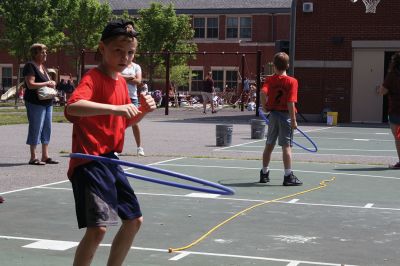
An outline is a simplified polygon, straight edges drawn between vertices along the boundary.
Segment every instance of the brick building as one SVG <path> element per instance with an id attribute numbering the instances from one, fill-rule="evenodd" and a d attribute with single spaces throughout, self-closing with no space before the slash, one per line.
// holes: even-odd
<path id="1" fill-rule="evenodd" d="M 376 13 L 366 13 L 366 8 L 363 1 L 337 0 L 297 0 L 295 4 L 296 10 L 296 20 L 294 50 L 294 76 L 299 79 L 299 111 L 317 119 L 324 108 L 339 112 L 339 122 L 353 122 L 378 123 L 387 121 L 386 100 L 376 94 L 376 89 L 383 81 L 391 55 L 396 51 L 400 51 L 400 6 L 398 0 L 383 0 L 377 5 Z"/>
<path id="2" fill-rule="evenodd" d="M 266 62 L 271 61 L 273 55 L 277 49 L 286 49 L 290 34 L 290 20 L 291 0 L 184 0 L 157 0 L 164 4 L 173 3 L 177 14 L 187 14 L 192 18 L 192 22 L 195 32 L 195 41 L 198 46 L 198 51 L 229 52 L 238 52 L 238 55 L 200 55 L 195 62 L 190 62 L 190 68 L 197 74 L 198 80 L 191 80 L 188 90 L 195 92 L 199 89 L 199 85 L 206 71 L 212 71 L 217 87 L 221 88 L 227 85 L 231 87 L 238 87 L 242 75 L 254 80 L 256 76 L 256 55 L 249 55 L 245 57 L 245 73 L 239 73 L 242 53 L 259 51 L 263 52 L 261 60 L 264 66 Z M 15 84 L 17 67 L 14 63 L 15 59 L 0 51 L 0 87 L 10 87 L 11 83 Z M 114 13 L 119 14 L 126 10 L 132 15 L 136 15 L 139 9 L 148 8 L 154 0 L 133 1 L 115 0 L 108 0 Z M 49 54 L 47 67 L 59 67 L 61 74 L 76 73 L 72 66 L 63 63 L 68 61 L 64 54 Z M 85 58 L 86 68 L 95 66 L 92 55 Z M 277 42 L 279 47 L 275 47 Z"/>

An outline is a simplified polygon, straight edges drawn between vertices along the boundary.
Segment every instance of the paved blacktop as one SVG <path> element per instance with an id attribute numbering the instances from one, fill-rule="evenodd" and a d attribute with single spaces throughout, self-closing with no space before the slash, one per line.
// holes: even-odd
<path id="1" fill-rule="evenodd" d="M 293 266 L 323 265 L 400 266 L 398 257 L 400 213 L 398 198 L 399 171 L 386 169 L 396 159 L 392 137 L 386 125 L 341 125 L 332 128 L 322 124 L 300 123 L 300 127 L 316 141 L 320 149 L 316 154 L 294 148 L 294 171 L 304 182 L 303 187 L 283 187 L 281 155 L 277 147 L 271 166 L 271 183 L 258 184 L 258 175 L 264 141 L 251 139 L 251 119 L 256 118 L 254 112 L 228 108 L 220 110 L 217 114 L 203 114 L 202 109 L 170 108 L 168 117 L 161 108 L 148 115 L 140 124 L 146 157 L 135 157 L 136 148 L 131 130 L 127 129 L 124 149 L 121 159 L 144 164 L 154 164 L 159 167 L 220 183 L 236 190 L 236 195 L 227 197 L 208 195 L 132 180 L 145 216 L 145 222 L 124 265 L 152 266 L 157 265 L 230 266 L 234 265 Z M 71 143 L 72 124 L 54 122 L 50 153 L 53 158 L 60 161 L 59 165 L 28 166 L 29 148 L 26 144 L 27 125 L 0 126 L 0 194 L 7 200 L 0 205 L 0 261 L 10 265 L 36 265 L 45 266 L 70 265 L 76 246 L 84 231 L 76 228 L 71 187 L 66 177 Z M 250 206 L 283 197 L 286 198 L 241 214 L 195 246 L 181 252 L 169 254 L 166 248 L 183 246 L 196 239 L 219 223 Z M 220 124 L 233 124 L 232 142 L 230 147 L 216 147 L 216 126 Z M 109 247 L 116 228 L 111 228 L 99 249 L 93 265 L 104 265 L 109 252 Z M 313 190 L 320 182 L 335 176 L 335 180 L 325 188 Z"/>

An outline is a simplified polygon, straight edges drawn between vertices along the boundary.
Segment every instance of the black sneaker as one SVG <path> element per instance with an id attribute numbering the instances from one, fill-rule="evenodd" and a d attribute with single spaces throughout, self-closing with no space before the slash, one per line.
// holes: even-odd
<path id="1" fill-rule="evenodd" d="M 293 172 L 289 174 L 290 175 L 284 176 L 283 186 L 299 186 L 303 184 L 293 173 Z"/>
<path id="2" fill-rule="evenodd" d="M 389 168 L 392 169 L 400 169 L 400 161 L 398 162 L 397 163 L 393 165 L 389 165 Z"/>
<path id="3" fill-rule="evenodd" d="M 269 170 L 265 175 L 261 169 L 260 171 L 260 179 L 259 183 L 268 183 L 270 181 L 269 176 Z"/>

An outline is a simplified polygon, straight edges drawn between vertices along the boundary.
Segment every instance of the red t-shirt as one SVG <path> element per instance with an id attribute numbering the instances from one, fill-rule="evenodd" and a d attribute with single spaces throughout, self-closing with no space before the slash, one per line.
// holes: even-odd
<path id="1" fill-rule="evenodd" d="M 100 115 L 84 117 L 71 116 L 65 112 L 66 118 L 73 123 L 72 148 L 72 153 L 81 153 L 93 155 L 99 155 L 111 152 L 121 152 L 123 147 L 125 130 L 128 125 L 129 120 L 122 116 L 108 115 Z M 86 100 L 99 103 L 118 105 L 131 104 L 125 80 L 121 75 L 117 80 L 113 79 L 100 72 L 96 67 L 85 74 L 80 83 L 68 100 L 68 104 L 74 103 L 80 100 Z M 70 179 L 76 166 L 89 162 L 86 160 L 74 158 L 70 160 L 68 175 Z"/>
<path id="2" fill-rule="evenodd" d="M 287 103 L 292 102 L 296 103 L 297 101 L 298 83 L 296 79 L 292 77 L 284 75 L 276 75 L 276 74 L 266 78 L 262 88 L 262 92 L 268 96 L 267 105 L 267 111 L 288 111 Z"/>

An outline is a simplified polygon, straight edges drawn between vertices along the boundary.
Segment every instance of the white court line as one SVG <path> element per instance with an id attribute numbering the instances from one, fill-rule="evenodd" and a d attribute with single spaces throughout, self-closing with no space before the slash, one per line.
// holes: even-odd
<path id="1" fill-rule="evenodd" d="M 287 202 L 288 203 L 295 203 L 299 201 L 299 199 L 293 199 Z"/>
<path id="2" fill-rule="evenodd" d="M 340 149 L 324 148 L 318 147 L 318 151 L 323 151 L 327 150 L 332 151 L 358 151 L 375 152 L 395 152 L 397 151 L 393 149 L 391 150 L 378 150 L 360 149 Z M 246 148 L 264 148 L 265 146 L 266 145 L 262 145 L 258 146 L 246 146 Z M 291 149 L 296 150 L 302 150 L 302 149 L 298 147 L 294 147 Z"/>
<path id="3" fill-rule="evenodd" d="M 179 158 L 175 158 L 162 161 L 154 163 L 148 164 L 148 166 L 157 165 L 161 163 L 163 163 L 179 160 L 186 158 L 184 157 L 177 157 Z M 123 170 L 128 170 L 135 169 L 137 168 L 131 167 L 126 167 L 128 168 L 123 168 Z"/>
<path id="4" fill-rule="evenodd" d="M 258 142 L 263 141 L 265 140 L 262 139 L 260 140 L 258 140 L 244 143 L 235 145 L 233 145 L 221 148 L 214 149 L 213 151 L 219 151 L 233 147 L 237 147 L 249 144 Z"/>
<path id="5" fill-rule="evenodd" d="M 78 246 L 78 242 L 65 241 L 49 240 L 41 240 L 34 242 L 27 245 L 21 246 L 25 248 L 38 249 L 52 250 L 59 251 L 64 251 L 74 247 Z"/>
<path id="6" fill-rule="evenodd" d="M 310 137 L 314 140 L 315 139 L 332 140 L 347 140 L 352 141 L 355 139 L 351 138 L 347 138 L 335 137 Z M 382 139 L 369 139 L 370 141 L 383 142 L 392 142 L 395 140 L 391 139 L 386 139 L 388 140 Z"/>
<path id="7" fill-rule="evenodd" d="M 203 198 L 215 198 L 220 196 L 220 194 L 216 194 L 204 193 L 190 193 L 185 195 L 186 197 Z"/>
<path id="8" fill-rule="evenodd" d="M 372 156 L 353 154 L 335 154 L 312 153 L 308 152 L 306 153 L 302 153 L 294 152 L 293 155 L 304 155 L 323 156 L 341 156 L 360 157 L 366 157 L 366 158 L 370 157 L 377 158 L 375 157 L 386 158 L 390 158 L 397 159 L 397 157 L 393 156 L 382 156 L 378 155 Z M 258 151 L 242 150 L 238 150 L 233 149 L 229 150 L 220 150 L 220 152 L 229 152 L 248 153 L 254 153 L 261 154 L 262 152 L 263 151 Z M 279 151 L 274 151 L 273 154 L 280 154 L 283 152 Z"/>
<path id="9" fill-rule="evenodd" d="M 357 174 L 342 172 L 332 172 L 318 171 L 314 171 L 300 170 L 296 169 L 295 171 L 298 172 L 311 173 L 324 174 L 333 175 L 338 176 L 336 175 L 354 176 L 369 177 L 387 179 L 393 179 L 400 180 L 400 177 L 383 176 L 375 175 Z M 249 167 L 243 167 L 229 166 L 207 165 L 202 165 L 182 164 L 162 164 L 166 166 L 187 167 L 209 168 L 227 169 L 231 169 L 252 170 L 258 170 L 261 168 Z M 282 169 L 276 169 L 272 168 L 269 170 L 276 171 L 282 171 Z"/>
<path id="10" fill-rule="evenodd" d="M 375 204 L 371 203 L 369 203 L 365 205 L 364 208 L 370 208 Z"/>
<path id="11" fill-rule="evenodd" d="M 334 207 L 343 208 L 364 209 L 381 210 L 385 210 L 400 211 L 400 208 L 377 207 L 370 206 L 366 205 L 362 206 L 348 205 L 330 204 L 314 203 L 299 202 L 299 199 L 295 199 L 288 201 L 274 201 L 275 203 L 286 204 L 290 204 L 310 206 Z M 249 199 L 244 198 L 222 197 L 207 197 L 206 199 L 210 199 L 223 200 L 232 201 L 255 202 L 264 202 L 267 200 Z M 135 195 L 153 196 L 176 197 L 187 198 L 189 195 L 176 194 L 154 193 L 145 193 L 139 192 Z M 71 188 L 63 188 L 45 187 L 40 188 L 43 189 L 50 189 L 71 191 Z"/>
<path id="12" fill-rule="evenodd" d="M 300 262 L 298 261 L 293 261 L 288 264 L 286 265 L 289 266 L 298 266 Z"/>
<path id="13" fill-rule="evenodd" d="M 255 143 L 262 141 L 263 141 L 264 143 L 265 139 L 261 139 L 257 140 L 240 144 L 230 146 L 221 148 L 214 149 L 213 151 L 220 151 L 231 148 L 232 147 L 236 147 L 243 146 L 248 144 Z M 303 130 L 303 132 L 308 133 L 308 132 L 312 132 L 324 130 L 330 129 L 332 128 L 319 128 L 317 129 Z M 294 133 L 296 134 L 300 133 L 298 132 Z"/>
<path id="14" fill-rule="evenodd" d="M 53 185 L 59 184 L 67 182 L 69 182 L 69 180 L 65 180 L 63 181 L 62 181 L 51 183 L 41 185 L 30 187 L 25 188 L 21 189 L 13 190 L 12 191 L 0 192 L 0 195 L 3 195 L 11 193 L 19 192 L 33 189 L 40 188 Z"/>
<path id="15" fill-rule="evenodd" d="M 208 256 L 223 257 L 243 259 L 257 260 L 270 261 L 285 262 L 290 263 L 294 260 L 286 259 L 281 259 L 265 257 L 249 256 L 231 254 L 219 253 L 199 252 L 185 251 L 176 253 L 187 253 L 187 255 L 201 255 Z M 12 239 L 16 240 L 37 241 L 54 241 L 61 242 L 58 240 L 45 239 L 31 238 L 17 237 L 2 235 L 0 235 L 0 239 L 6 239 L 8 240 Z M 321 262 L 296 260 L 296 262 L 313 265 L 336 266 L 340 266 L 343 264 L 331 263 Z M 131 249 L 137 250 L 152 251 L 165 253 L 169 253 L 167 249 L 152 248 L 136 247 L 132 246 Z M 101 247 L 110 247 L 112 244 L 100 244 Z M 355 265 L 346 265 L 347 266 L 357 266 Z M 70 243 L 74 243 L 75 242 L 67 241 Z"/>
<path id="16" fill-rule="evenodd" d="M 185 252 L 183 252 L 179 254 L 169 259 L 169 260 L 173 261 L 177 261 L 189 255 L 191 253 Z"/>
<path id="17" fill-rule="evenodd" d="M 10 191 L 0 192 L 0 195 L 3 195 L 18 192 L 35 189 L 38 188 L 42 188 L 48 186 L 69 182 L 68 178 L 67 180 L 50 183 L 41 185 L 24 188 Z M 178 157 L 180 158 L 175 158 L 167 160 L 154 163 L 148 164 L 149 165 L 154 165 L 166 162 L 176 161 L 177 160 L 183 159 L 186 157 Z M 131 168 L 127 168 L 126 170 L 129 169 L 133 169 Z"/>

